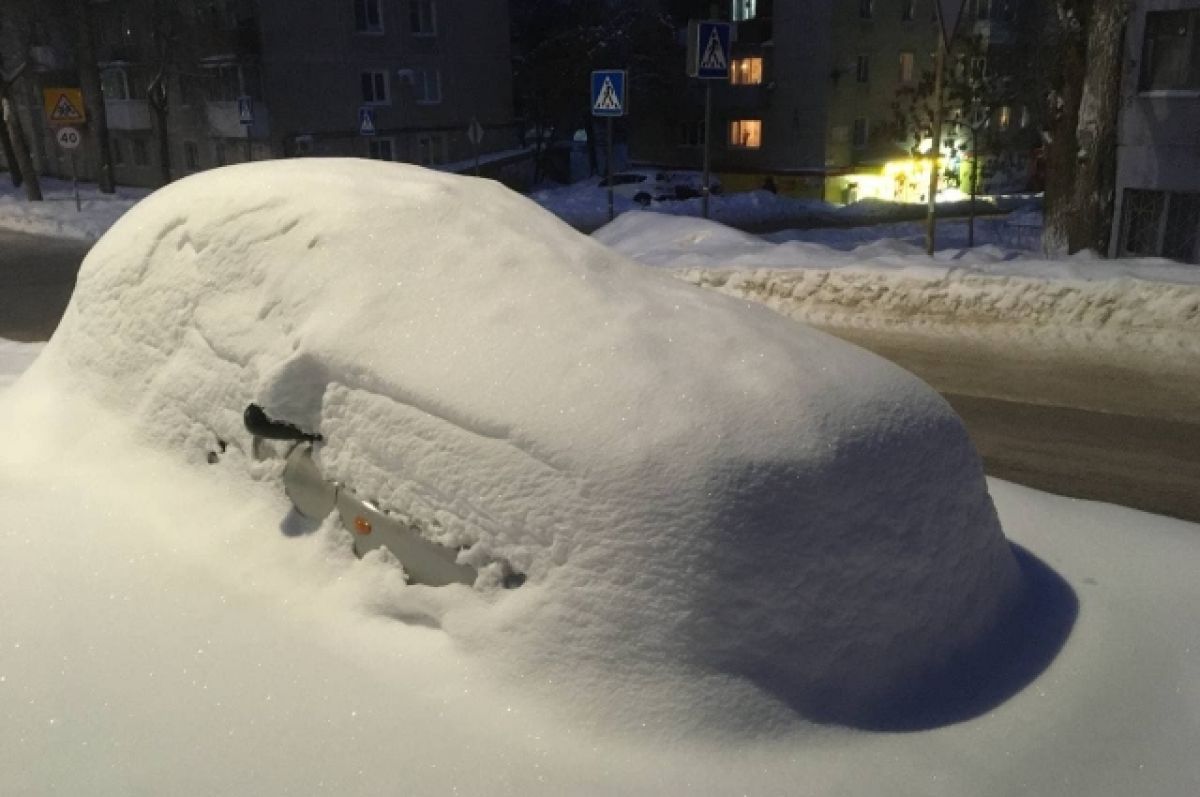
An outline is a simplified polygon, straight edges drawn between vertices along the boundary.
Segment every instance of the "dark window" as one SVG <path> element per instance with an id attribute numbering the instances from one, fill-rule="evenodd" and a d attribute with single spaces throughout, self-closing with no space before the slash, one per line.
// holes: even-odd
<path id="1" fill-rule="evenodd" d="M 125 164 L 124 155 L 124 149 L 121 138 L 110 138 L 110 151 L 113 165 L 117 166 L 121 166 Z"/>
<path id="2" fill-rule="evenodd" d="M 1200 262 L 1200 192 L 1170 192 L 1134 189 L 1127 189 L 1124 196 L 1123 229 L 1120 251 L 1123 255 L 1161 256 L 1192 263 Z"/>
<path id="3" fill-rule="evenodd" d="M 869 82 L 870 76 L 870 69 L 869 56 L 865 55 L 858 55 L 856 61 L 856 81 L 860 83 L 865 83 Z"/>
<path id="4" fill-rule="evenodd" d="M 362 99 L 364 103 L 376 105 L 387 104 L 389 100 L 387 73 L 382 70 L 361 72 L 361 85 Z"/>
<path id="5" fill-rule="evenodd" d="M 902 21 L 911 21 L 915 19 L 916 11 L 916 0 L 901 0 L 901 17 Z"/>
<path id="6" fill-rule="evenodd" d="M 373 138 L 368 141 L 369 158 L 380 160 L 390 161 L 394 160 L 393 140 L 389 138 Z"/>
<path id="7" fill-rule="evenodd" d="M 990 18 L 991 6 L 990 0 L 976 0 L 976 15 L 978 20 L 987 20 Z"/>
<path id="8" fill-rule="evenodd" d="M 184 144 L 185 166 L 188 171 L 196 171 L 199 167 L 199 162 L 198 147 L 196 143 L 191 141 L 186 141 Z"/>
<path id="9" fill-rule="evenodd" d="M 868 145 L 869 127 L 867 119 L 863 117 L 854 119 L 853 125 L 852 146 L 856 149 L 863 149 Z"/>
<path id="10" fill-rule="evenodd" d="M 147 144 L 144 139 L 132 139 L 131 142 L 133 154 L 133 160 L 136 166 L 145 166 L 149 165 L 149 152 Z"/>
<path id="11" fill-rule="evenodd" d="M 1143 47 L 1140 89 L 1144 91 L 1159 90 L 1200 90 L 1200 10 L 1153 12 L 1146 15 L 1146 29 Z"/>
<path id="12" fill-rule="evenodd" d="M 859 16 L 863 19 L 871 19 L 873 16 L 873 8 L 874 0 L 859 0 Z"/>
<path id="13" fill-rule="evenodd" d="M 380 4 L 380 0 L 354 0 L 355 22 L 355 31 L 360 32 L 370 32 L 374 33 L 383 31 Z"/>
<path id="14" fill-rule="evenodd" d="M 416 35 L 434 35 L 436 31 L 436 16 L 434 0 L 411 0 L 410 14 L 412 33 Z"/>

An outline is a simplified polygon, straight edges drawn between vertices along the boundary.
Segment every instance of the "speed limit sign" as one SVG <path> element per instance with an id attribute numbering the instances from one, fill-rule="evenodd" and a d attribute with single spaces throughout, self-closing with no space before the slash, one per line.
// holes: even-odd
<path id="1" fill-rule="evenodd" d="M 78 129 L 67 126 L 59 129 L 56 134 L 56 140 L 61 147 L 66 150 L 73 150 L 80 146 L 82 139 L 81 135 Z"/>

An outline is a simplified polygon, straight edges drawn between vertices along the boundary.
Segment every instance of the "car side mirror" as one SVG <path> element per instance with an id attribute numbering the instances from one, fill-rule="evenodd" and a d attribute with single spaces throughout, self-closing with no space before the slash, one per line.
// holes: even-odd
<path id="1" fill-rule="evenodd" d="M 320 434 L 306 433 L 293 424 L 283 421 L 271 420 L 259 404 L 251 403 L 246 408 L 243 415 L 244 426 L 253 436 L 274 440 L 318 442 L 323 439 Z"/>

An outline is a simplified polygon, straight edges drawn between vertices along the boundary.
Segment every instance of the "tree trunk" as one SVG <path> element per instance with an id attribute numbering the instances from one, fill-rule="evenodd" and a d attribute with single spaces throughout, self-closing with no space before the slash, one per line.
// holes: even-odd
<path id="1" fill-rule="evenodd" d="M 27 200 L 32 201 L 42 201 L 43 197 L 40 187 L 40 183 L 32 162 L 17 112 L 7 95 L 7 86 L 6 91 L 0 102 L 3 118 L 13 146 L 16 165 L 20 170 L 25 185 Z"/>
<path id="2" fill-rule="evenodd" d="M 0 145 L 3 149 L 5 160 L 9 170 L 11 180 L 14 188 L 19 188 L 22 184 L 22 178 L 21 171 L 18 165 L 15 151 L 6 124 L 0 123 Z"/>
<path id="3" fill-rule="evenodd" d="M 1055 2 L 1059 19 L 1050 21 L 1047 27 L 1049 34 L 1042 47 L 1056 54 L 1061 72 L 1049 100 L 1045 166 L 1045 198 L 1043 248 L 1048 255 L 1061 255 L 1069 252 L 1069 235 L 1074 209 L 1075 174 L 1078 161 L 1077 131 L 1081 98 L 1087 70 L 1087 56 L 1080 3 Z"/>
<path id="4" fill-rule="evenodd" d="M 171 168 L 169 133 L 167 124 L 168 120 L 168 109 L 165 96 L 158 100 L 152 99 L 150 104 L 155 116 L 155 122 L 159 148 L 160 176 L 163 185 L 169 184 L 173 180 Z"/>
<path id="5" fill-rule="evenodd" d="M 88 0 L 75 0 L 76 7 L 77 47 L 77 60 L 79 67 L 80 84 L 89 121 L 89 127 L 99 168 L 97 176 L 99 191 L 109 194 L 115 193 L 115 181 L 111 154 L 109 129 L 92 34 L 92 28 Z"/>
<path id="6" fill-rule="evenodd" d="M 1117 130 L 1125 23 L 1127 16 L 1127 0 L 1096 0 L 1090 19 L 1087 46 L 1087 74 L 1083 85 L 1077 124 L 1078 165 L 1075 171 L 1074 209 L 1068 237 L 1071 253 L 1089 248 L 1106 257 L 1111 232 L 1116 179 Z"/>

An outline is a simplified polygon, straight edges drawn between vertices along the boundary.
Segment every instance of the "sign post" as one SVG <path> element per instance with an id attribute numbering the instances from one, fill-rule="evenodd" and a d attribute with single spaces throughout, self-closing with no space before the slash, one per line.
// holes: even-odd
<path id="1" fill-rule="evenodd" d="M 474 149 L 474 174 L 477 178 L 480 173 L 480 145 L 483 139 L 484 134 L 484 130 L 477 118 L 473 116 L 467 130 L 467 136 Z"/>
<path id="2" fill-rule="evenodd" d="M 614 130 L 613 119 L 627 114 L 627 73 L 623 70 L 595 70 L 591 76 L 591 99 L 592 115 L 606 118 L 607 155 L 606 160 L 606 178 L 608 201 L 608 217 L 611 222 L 615 217 L 613 182 L 613 146 Z"/>
<path id="3" fill-rule="evenodd" d="M 936 241 L 936 197 L 939 178 L 938 167 L 940 158 L 944 112 L 944 84 L 945 56 L 952 45 L 965 0 L 937 0 L 935 7 L 939 22 L 940 40 L 936 49 L 935 64 L 934 111 L 932 138 L 926 233 L 927 254 L 933 257 Z"/>
<path id="4" fill-rule="evenodd" d="M 71 161 L 73 192 L 77 212 L 81 212 L 81 205 L 78 182 L 77 158 L 76 150 L 80 145 L 82 138 L 77 128 L 65 126 L 58 129 L 55 137 L 60 147 L 70 153 Z"/>
<path id="5" fill-rule="evenodd" d="M 709 216 L 709 206 L 711 174 L 711 152 L 712 80 L 729 80 L 732 32 L 730 22 L 709 21 L 693 21 L 689 23 L 688 54 L 687 74 L 705 81 L 704 139 L 703 146 L 702 214 L 706 220 Z"/>
<path id="6" fill-rule="evenodd" d="M 238 106 L 239 122 L 244 127 L 246 136 L 246 161 L 250 162 L 253 160 L 252 147 L 251 129 L 254 123 L 254 115 L 253 98 L 246 95 L 238 97 L 237 102 Z"/>

